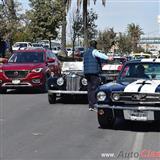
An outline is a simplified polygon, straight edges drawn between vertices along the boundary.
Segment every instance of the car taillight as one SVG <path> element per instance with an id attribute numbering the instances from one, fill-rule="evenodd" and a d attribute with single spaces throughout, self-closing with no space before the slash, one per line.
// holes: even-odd
<path id="1" fill-rule="evenodd" d="M 121 66 L 118 66 L 118 71 L 120 71 L 122 69 L 123 65 L 119 65 Z"/>

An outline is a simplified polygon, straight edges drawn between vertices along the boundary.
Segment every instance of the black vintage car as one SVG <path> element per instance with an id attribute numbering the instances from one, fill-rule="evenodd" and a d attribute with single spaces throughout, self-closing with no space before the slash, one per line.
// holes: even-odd
<path id="1" fill-rule="evenodd" d="M 83 74 L 83 63 L 82 61 L 78 61 L 76 62 L 63 62 L 62 69 L 62 71 L 60 75 L 58 76 L 54 76 L 54 75 L 49 78 L 48 83 L 48 99 L 50 104 L 52 104 L 56 102 L 56 97 L 58 96 L 69 95 L 76 95 L 87 94 L 87 81 Z"/>
<path id="2" fill-rule="evenodd" d="M 112 127 L 117 117 L 118 118 L 133 121 L 160 121 L 160 59 L 143 59 L 141 60 L 136 60 L 127 62 L 123 67 L 120 73 L 116 82 L 111 82 L 103 85 L 98 88 L 96 96 L 97 94 L 98 121 L 101 127 L 104 128 L 108 127 Z"/>
<path id="3" fill-rule="evenodd" d="M 48 100 L 50 104 L 54 104 L 56 102 L 56 98 L 68 95 L 74 96 L 72 95 L 78 95 L 82 96 L 83 95 L 87 95 L 87 80 L 84 76 L 83 71 L 83 62 L 81 61 L 73 61 L 71 62 L 63 62 L 62 66 L 62 70 L 61 74 L 57 76 L 53 75 L 48 79 Z M 100 77 L 101 81 L 101 85 L 102 84 L 106 82 L 106 79 L 104 75 Z"/>

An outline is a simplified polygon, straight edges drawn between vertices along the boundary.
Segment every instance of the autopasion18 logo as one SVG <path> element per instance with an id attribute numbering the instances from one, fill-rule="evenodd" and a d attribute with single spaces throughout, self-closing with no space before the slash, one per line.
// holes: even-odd
<path id="1" fill-rule="evenodd" d="M 114 158 L 114 159 L 116 158 L 117 160 L 120 159 L 131 159 L 129 158 L 137 159 L 142 158 L 140 159 L 151 160 L 149 159 L 156 160 L 160 160 L 160 151 L 155 151 L 147 149 L 143 149 L 142 151 L 138 152 L 127 152 L 121 151 L 116 155 L 113 153 L 103 153 L 101 154 L 101 158 Z"/>

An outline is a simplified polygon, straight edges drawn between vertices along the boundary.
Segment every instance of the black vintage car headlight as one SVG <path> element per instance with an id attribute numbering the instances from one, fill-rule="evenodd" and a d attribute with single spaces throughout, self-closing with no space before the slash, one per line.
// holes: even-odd
<path id="1" fill-rule="evenodd" d="M 61 77 L 57 79 L 57 85 L 62 86 L 64 83 L 64 79 Z"/>
<path id="2" fill-rule="evenodd" d="M 82 85 L 87 86 L 88 83 L 86 78 L 82 78 L 81 81 Z"/>
<path id="3" fill-rule="evenodd" d="M 106 93 L 102 91 L 99 91 L 97 94 L 97 100 L 100 101 L 105 101 L 106 97 Z"/>
<path id="4" fill-rule="evenodd" d="M 112 100 L 114 101 L 118 101 L 120 98 L 120 94 L 119 93 L 116 93 L 112 94 Z"/>

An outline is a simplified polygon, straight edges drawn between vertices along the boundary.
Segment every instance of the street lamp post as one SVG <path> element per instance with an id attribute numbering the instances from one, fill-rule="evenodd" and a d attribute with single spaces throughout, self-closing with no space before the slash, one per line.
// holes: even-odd
<path id="1" fill-rule="evenodd" d="M 157 18 L 158 26 L 159 34 L 160 36 L 160 15 L 158 15 Z"/>

